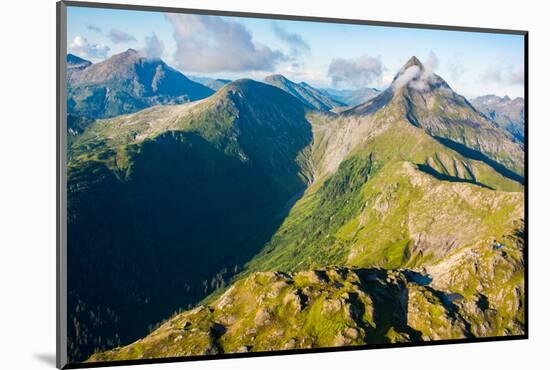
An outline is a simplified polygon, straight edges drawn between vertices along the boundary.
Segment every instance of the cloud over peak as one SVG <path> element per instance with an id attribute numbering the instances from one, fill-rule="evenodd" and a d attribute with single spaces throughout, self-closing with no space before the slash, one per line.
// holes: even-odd
<path id="1" fill-rule="evenodd" d="M 423 65 L 414 64 L 409 66 L 404 70 L 401 71 L 396 77 L 393 83 L 394 88 L 398 89 L 408 84 L 409 86 L 418 91 L 426 91 L 430 89 L 430 85 L 435 79 L 434 71 L 437 67 L 439 63 L 439 60 L 436 54 L 431 50 L 427 59 Z"/>
<path id="2" fill-rule="evenodd" d="M 276 65 L 289 59 L 286 55 L 279 51 L 271 49 L 264 45 L 253 42 L 251 33 L 246 27 L 239 23 L 228 21 L 220 17 L 199 15 L 165 14 L 174 28 L 174 36 L 176 43 L 176 49 L 174 53 L 174 59 L 179 68 L 197 72 L 211 72 L 224 71 L 228 72 L 251 71 L 273 71 Z"/>
<path id="3" fill-rule="evenodd" d="M 157 36 L 154 32 L 149 36 L 145 36 L 145 46 L 143 52 L 147 58 L 152 59 L 161 59 L 162 55 L 164 51 L 164 44 Z"/>

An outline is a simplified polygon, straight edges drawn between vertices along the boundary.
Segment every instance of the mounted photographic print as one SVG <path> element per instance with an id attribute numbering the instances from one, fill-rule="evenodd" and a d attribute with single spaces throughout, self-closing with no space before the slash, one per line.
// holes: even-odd
<path id="1" fill-rule="evenodd" d="M 468 342 L 527 338 L 526 152 L 527 140 L 527 31 L 484 29 L 92 3 L 60 2 L 58 10 L 58 366 L 67 368 Z"/>

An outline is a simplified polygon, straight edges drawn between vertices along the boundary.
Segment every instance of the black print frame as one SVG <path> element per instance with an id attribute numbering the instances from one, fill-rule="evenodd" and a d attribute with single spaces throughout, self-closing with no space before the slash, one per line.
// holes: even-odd
<path id="1" fill-rule="evenodd" d="M 521 339 L 528 338 L 528 35 L 526 31 L 82 2 L 57 2 L 57 368 L 75 368 L 138 364 Z"/>

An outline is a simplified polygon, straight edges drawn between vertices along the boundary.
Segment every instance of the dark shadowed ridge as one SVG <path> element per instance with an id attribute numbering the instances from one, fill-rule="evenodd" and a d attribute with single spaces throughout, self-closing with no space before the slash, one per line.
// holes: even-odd
<path id="1" fill-rule="evenodd" d="M 92 135 L 93 142 L 77 142 L 83 152 L 96 156 L 96 160 L 75 156 L 68 167 L 68 206 L 72 217 L 69 223 L 68 244 L 76 247 L 69 257 L 69 319 L 72 324 L 69 329 L 69 353 L 72 361 L 82 361 L 95 351 L 129 343 L 147 334 L 149 327 L 171 315 L 175 310 L 193 305 L 228 282 L 259 250 L 268 241 L 306 187 L 309 175 L 306 158 L 302 153 L 312 141 L 311 125 L 305 118 L 308 108 L 293 96 L 273 86 L 247 79 L 232 82 L 204 101 L 192 115 L 179 117 L 180 129 L 171 128 L 145 140 L 123 146 L 105 147 L 105 136 Z M 129 164 L 124 177 L 116 176 L 121 170 L 109 167 L 108 163 L 115 163 L 123 155 Z M 97 315 L 91 319 L 88 313 L 93 310 Z"/>
<path id="2" fill-rule="evenodd" d="M 93 64 L 92 63 L 92 62 L 77 56 L 69 53 L 66 58 L 67 66 L 68 69 L 83 69 Z"/>

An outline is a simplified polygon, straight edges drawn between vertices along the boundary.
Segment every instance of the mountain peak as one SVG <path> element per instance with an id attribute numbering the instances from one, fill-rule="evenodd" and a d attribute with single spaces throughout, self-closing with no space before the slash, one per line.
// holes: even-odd
<path id="1" fill-rule="evenodd" d="M 131 48 L 127 50 L 118 54 L 113 55 L 110 59 L 111 61 L 116 63 L 123 62 L 129 62 L 131 63 L 145 57 L 142 53 L 137 50 Z"/>
<path id="2" fill-rule="evenodd" d="M 95 118 L 104 118 L 126 113 L 130 113 L 153 105 L 164 104 L 173 104 L 203 99 L 213 94 L 213 90 L 205 86 L 192 81 L 180 72 L 170 67 L 160 59 L 151 60 L 146 58 L 141 51 L 129 49 L 100 62 L 88 65 L 82 63 L 71 66 L 67 78 L 73 90 L 71 98 L 77 101 L 90 100 L 79 104 L 81 108 L 76 108 L 71 112 L 85 115 Z M 103 92 L 105 87 L 109 87 L 110 95 L 125 98 L 106 99 Z M 81 60 L 69 55 L 67 64 L 79 62 Z"/>
<path id="3" fill-rule="evenodd" d="M 417 66 L 421 69 L 425 68 L 424 67 L 422 63 L 420 61 L 416 56 L 412 56 L 405 64 L 402 68 L 402 70 L 405 70 L 413 66 Z"/>
<path id="4" fill-rule="evenodd" d="M 450 88 L 448 84 L 439 76 L 433 72 L 433 67 L 431 62 L 425 67 L 416 56 L 412 56 L 403 66 L 394 77 L 391 87 L 396 91 L 400 90 L 404 87 L 410 87 L 419 92 L 428 92 L 440 88 Z"/>
<path id="5" fill-rule="evenodd" d="M 237 97 L 240 99 L 250 94 L 250 92 L 262 87 L 264 84 L 248 78 L 241 78 L 243 79 L 238 79 L 226 84 L 218 90 L 217 94 L 220 99 L 224 99 L 229 98 L 232 100 Z"/>
<path id="6" fill-rule="evenodd" d="M 264 83 L 247 78 L 243 78 L 230 82 L 217 91 L 215 100 L 219 102 L 225 102 L 230 101 L 240 106 L 244 104 L 256 110 L 267 109 L 266 105 L 275 105 L 279 104 L 288 106 L 301 111 L 306 107 L 293 96 L 282 89 L 268 83 Z"/>
<path id="7" fill-rule="evenodd" d="M 272 82 L 280 81 L 281 82 L 289 82 L 289 80 L 284 76 L 280 74 L 273 74 L 265 77 L 264 80 L 265 81 L 269 83 Z"/>

